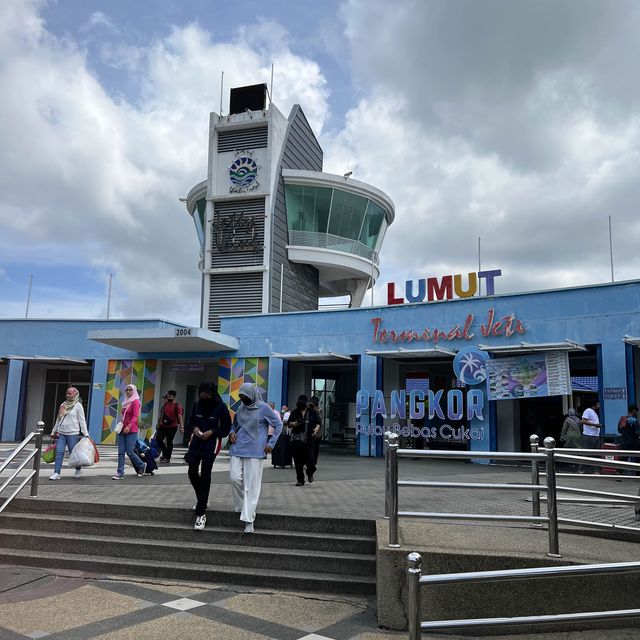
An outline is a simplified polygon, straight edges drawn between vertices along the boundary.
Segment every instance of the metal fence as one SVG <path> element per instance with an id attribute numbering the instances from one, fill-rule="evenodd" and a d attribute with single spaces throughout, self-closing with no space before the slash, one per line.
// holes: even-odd
<path id="1" fill-rule="evenodd" d="M 637 528 L 597 522 L 592 522 L 558 517 L 558 492 L 570 493 L 570 498 L 562 498 L 562 502 L 593 502 L 620 505 L 640 505 L 640 496 L 557 485 L 557 478 L 578 477 L 583 479 L 606 477 L 595 474 L 560 473 L 556 468 L 557 462 L 631 470 L 640 474 L 640 464 L 627 461 L 603 460 L 602 456 L 620 455 L 637 456 L 639 451 L 616 450 L 556 449 L 554 438 L 545 438 L 543 451 L 538 450 L 538 436 L 530 436 L 531 452 L 460 451 L 400 449 L 398 444 L 399 438 L 396 433 L 386 433 L 385 498 L 385 515 L 389 520 L 389 548 L 399 548 L 398 527 L 399 518 L 422 518 L 448 520 L 520 522 L 541 526 L 546 525 L 548 530 L 548 556 L 560 557 L 558 524 L 640 532 Z M 403 511 L 399 509 L 399 487 L 455 488 L 477 490 L 505 490 L 532 493 L 532 512 L 531 516 L 517 515 L 430 512 L 418 511 Z M 531 482 L 517 484 L 448 482 L 437 481 L 403 480 L 398 479 L 398 461 L 402 458 L 446 459 L 484 459 L 506 461 L 523 461 L 531 463 Z M 546 501 L 546 515 L 541 515 L 541 503 L 543 494 Z M 639 476 L 612 476 L 618 479 L 640 479 Z M 540 472 L 540 463 L 544 463 L 544 472 Z M 544 476 L 544 484 L 539 480 Z"/>
<path id="2" fill-rule="evenodd" d="M 608 575 L 640 571 L 640 562 L 633 562 L 572 566 L 531 568 L 523 569 L 442 574 L 422 576 L 422 559 L 418 553 L 410 553 L 407 558 L 408 600 L 408 618 L 409 640 L 420 640 L 422 631 L 450 630 L 489 627 L 576 622 L 589 622 L 606 620 L 627 619 L 640 617 L 640 609 L 631 609 L 563 614 L 455 620 L 421 621 L 421 585 L 456 584 L 475 582 L 479 583 L 542 578 L 593 575 Z"/>
<path id="3" fill-rule="evenodd" d="M 6 471 L 23 450 L 24 451 L 32 441 L 35 445 L 34 449 L 28 453 L 25 457 L 12 472 L 5 482 L 0 487 L 0 499 L 7 488 L 14 490 L 0 505 L 0 513 L 5 510 L 10 503 L 29 482 L 31 482 L 31 487 L 30 496 L 37 498 L 44 426 L 44 422 L 40 421 L 37 424 L 37 429 L 26 437 L 7 458 L 0 467 L 0 476 Z M 20 473 L 25 469 L 30 462 L 34 463 L 32 469 L 28 472 L 24 478 L 19 478 Z M 10 484 L 17 478 L 17 486 Z"/>

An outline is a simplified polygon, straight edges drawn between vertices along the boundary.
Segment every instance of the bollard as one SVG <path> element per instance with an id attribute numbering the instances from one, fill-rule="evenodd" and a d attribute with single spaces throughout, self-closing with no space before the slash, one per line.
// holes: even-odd
<path id="1" fill-rule="evenodd" d="M 409 640 L 421 640 L 421 623 L 420 618 L 421 612 L 420 581 L 422 570 L 422 561 L 421 556 L 417 553 L 413 552 L 407 556 L 408 610 L 408 622 Z"/>
<path id="2" fill-rule="evenodd" d="M 390 498 L 389 503 L 389 542 L 388 547 L 397 548 L 400 546 L 398 542 L 398 459 L 397 455 L 399 435 L 392 432 L 389 437 L 389 443 L 388 447 L 389 455 L 389 494 Z"/>
<path id="3" fill-rule="evenodd" d="M 384 434 L 384 442 L 385 464 L 385 482 L 384 486 L 385 494 L 385 507 L 384 518 L 387 519 L 389 518 L 390 509 L 389 504 L 390 497 L 389 488 L 389 438 L 391 432 L 387 431 Z"/>
<path id="4" fill-rule="evenodd" d="M 547 505 L 548 510 L 549 550 L 548 556 L 552 557 L 561 557 L 559 550 L 557 507 L 556 482 L 555 473 L 555 460 L 554 455 L 555 439 L 548 437 L 544 439 L 545 452 L 547 456 L 546 465 Z"/>
<path id="5" fill-rule="evenodd" d="M 538 517 L 540 516 L 540 491 L 532 491 L 532 515 Z M 539 468 L 537 460 L 532 460 L 531 466 L 532 478 L 532 485 L 539 485 Z M 539 437 L 535 434 L 530 436 L 530 447 L 532 453 L 538 453 L 539 449 Z M 532 526 L 539 526 L 541 525 L 535 524 Z"/>
<path id="6" fill-rule="evenodd" d="M 34 473 L 31 484 L 30 497 L 38 497 L 38 488 L 40 468 L 42 449 L 43 435 L 45 424 L 43 421 L 38 421 L 37 426 L 37 435 L 35 439 L 36 454 L 34 458 L 34 466 L 33 464 Z"/>

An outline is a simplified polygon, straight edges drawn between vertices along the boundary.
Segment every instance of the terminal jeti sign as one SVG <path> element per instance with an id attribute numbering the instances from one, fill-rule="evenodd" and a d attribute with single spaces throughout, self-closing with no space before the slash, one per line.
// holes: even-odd
<path id="1" fill-rule="evenodd" d="M 495 295 L 494 279 L 502 275 L 501 269 L 496 270 L 483 271 L 467 273 L 467 288 L 463 287 L 462 274 L 444 276 L 439 279 L 435 277 L 419 279 L 417 283 L 417 293 L 414 289 L 414 281 L 410 280 L 405 282 L 404 298 L 396 296 L 396 283 L 387 283 L 388 305 L 404 304 L 405 300 L 410 303 L 425 302 L 425 297 L 428 302 L 453 299 L 454 294 L 460 298 L 466 298 L 473 297 L 478 291 L 479 282 L 484 279 L 486 283 L 486 295 Z"/>
<path id="2" fill-rule="evenodd" d="M 418 330 L 412 329 L 390 329 L 382 328 L 383 318 L 375 317 L 371 319 L 373 326 L 373 340 L 374 344 L 389 343 L 420 342 L 420 341 L 437 343 L 443 340 L 448 341 L 460 339 L 469 340 L 474 338 L 475 334 L 472 330 L 476 316 L 470 312 L 463 323 L 459 323 L 449 327 L 440 328 L 426 327 Z M 526 328 L 522 321 L 517 318 L 514 313 L 498 318 L 494 309 L 490 308 L 485 322 L 480 324 L 480 333 L 483 337 L 498 336 L 510 337 L 516 334 L 526 334 Z"/>

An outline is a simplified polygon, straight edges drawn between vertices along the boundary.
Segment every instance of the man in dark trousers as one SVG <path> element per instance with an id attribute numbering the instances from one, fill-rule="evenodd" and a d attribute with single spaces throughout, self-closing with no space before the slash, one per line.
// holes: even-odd
<path id="1" fill-rule="evenodd" d="M 176 395 L 176 390 L 169 390 L 165 396 L 165 401 L 161 409 L 157 429 L 156 439 L 160 447 L 162 454 L 160 460 L 161 463 L 170 463 L 173 450 L 173 442 L 178 428 L 184 432 L 184 414 L 183 407 L 175 401 Z"/>

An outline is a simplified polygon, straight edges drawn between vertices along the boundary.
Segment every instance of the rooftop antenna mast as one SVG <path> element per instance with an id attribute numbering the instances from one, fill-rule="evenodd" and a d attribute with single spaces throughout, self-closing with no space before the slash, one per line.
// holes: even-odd
<path id="1" fill-rule="evenodd" d="M 219 115 L 222 116 L 223 96 L 224 75 L 224 71 L 222 71 L 221 74 L 220 96 L 220 102 Z"/>
<path id="2" fill-rule="evenodd" d="M 270 84 L 269 101 L 270 106 L 272 102 L 273 90 L 274 70 L 274 63 L 272 63 L 271 68 L 271 80 Z"/>

